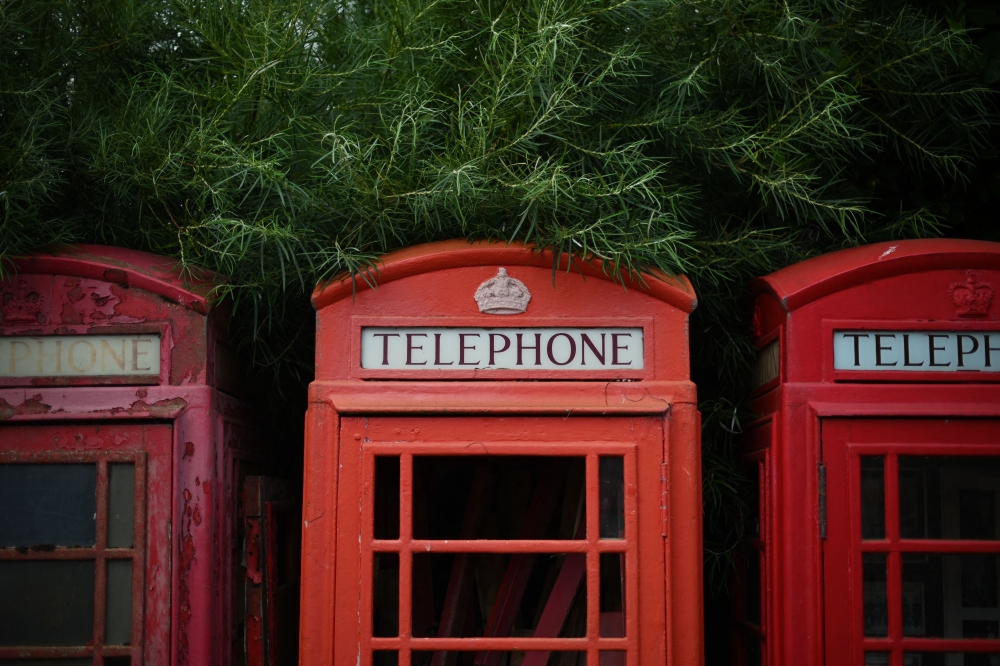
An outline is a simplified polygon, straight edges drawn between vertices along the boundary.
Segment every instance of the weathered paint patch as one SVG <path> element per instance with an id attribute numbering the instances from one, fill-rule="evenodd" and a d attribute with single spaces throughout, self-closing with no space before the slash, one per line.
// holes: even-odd
<path id="1" fill-rule="evenodd" d="M 0 421 L 6 420 L 15 416 L 26 415 L 33 415 L 46 414 L 51 410 L 51 406 L 42 402 L 42 396 L 39 394 L 31 397 L 18 405 L 11 405 L 4 399 L 0 397 Z"/>

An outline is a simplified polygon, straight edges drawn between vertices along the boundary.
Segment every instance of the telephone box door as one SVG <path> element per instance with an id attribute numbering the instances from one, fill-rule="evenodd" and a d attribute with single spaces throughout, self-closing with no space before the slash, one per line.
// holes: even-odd
<path id="1" fill-rule="evenodd" d="M 824 560 L 827 664 L 854 664 L 902 666 L 976 666 L 1000 663 L 1000 568 L 1000 420 L 955 419 L 825 419 L 822 424 L 821 494 L 824 473 L 826 482 L 825 519 L 820 505 L 820 533 L 825 529 Z"/>
<path id="2" fill-rule="evenodd" d="M 638 506 L 658 507 L 663 434 L 654 419 L 583 419 L 559 432 L 542 418 L 443 418 L 376 419 L 344 418 L 341 441 L 350 443 L 341 460 L 339 538 L 362 542 L 360 562 L 346 545 L 338 549 L 338 590 L 358 589 L 339 598 L 357 600 L 357 604 L 337 604 L 335 663 L 442 665 L 496 666 L 518 662 L 524 666 L 601 664 L 607 666 L 636 666 L 641 663 L 664 663 L 664 564 L 659 511 L 639 511 Z M 641 501 L 639 488 L 651 494 Z"/>

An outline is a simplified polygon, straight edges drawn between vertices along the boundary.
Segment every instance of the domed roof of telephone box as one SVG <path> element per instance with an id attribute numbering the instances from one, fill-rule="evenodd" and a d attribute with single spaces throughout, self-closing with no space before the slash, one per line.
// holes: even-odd
<path id="1" fill-rule="evenodd" d="M 177 260 L 156 254 L 116 247 L 87 244 L 77 244 L 13 259 L 18 273 L 54 274 L 110 282 L 144 290 L 203 314 L 207 313 L 210 307 L 212 290 L 223 278 L 206 270 L 195 268 L 183 272 Z"/>
<path id="2" fill-rule="evenodd" d="M 520 266 L 550 268 L 565 271 L 567 261 L 572 261 L 571 271 L 590 277 L 616 282 L 612 274 L 604 270 L 599 260 L 583 261 L 561 254 L 557 267 L 555 254 L 549 249 L 540 251 L 531 245 L 497 242 L 470 242 L 458 239 L 414 246 L 384 255 L 370 279 L 373 284 L 383 284 L 415 275 L 446 269 L 499 264 L 514 267 Z M 641 280 L 627 274 L 620 280 L 625 288 L 647 294 L 689 313 L 697 306 L 697 299 L 690 281 L 683 275 L 671 276 L 656 270 L 643 271 Z M 341 275 L 330 283 L 322 284 L 313 292 L 312 300 L 317 311 L 337 301 L 373 286 L 362 276 Z"/>
<path id="3" fill-rule="evenodd" d="M 975 269 L 1000 268 L 1000 243 L 958 239 L 919 239 L 871 244 L 824 254 L 789 266 L 752 282 L 750 288 L 753 293 L 772 293 L 780 300 L 785 310 L 790 312 L 818 299 L 846 288 L 880 279 L 918 272 L 952 268 Z"/>

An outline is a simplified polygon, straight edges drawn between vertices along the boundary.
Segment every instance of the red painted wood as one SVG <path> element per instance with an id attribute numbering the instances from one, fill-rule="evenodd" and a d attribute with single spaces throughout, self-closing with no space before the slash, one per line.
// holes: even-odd
<path id="1" fill-rule="evenodd" d="M 928 373 L 839 372 L 833 370 L 832 331 L 851 326 L 876 330 L 1000 330 L 1000 303 L 995 294 L 1000 285 L 1000 243 L 943 239 L 875 244 L 818 257 L 756 280 L 750 287 L 756 298 L 754 325 L 758 349 L 776 339 L 781 343 L 779 382 L 761 388 L 753 404 L 762 421 L 745 439 L 748 464 L 760 464 L 762 579 L 762 631 L 764 664 L 863 664 L 863 644 L 877 651 L 894 649 L 891 664 L 902 666 L 901 642 L 863 641 L 862 599 L 859 594 L 861 556 L 849 511 L 859 512 L 858 491 L 849 485 L 858 473 L 857 458 L 846 454 L 859 432 L 877 433 L 886 458 L 887 524 L 894 524 L 900 508 L 891 496 L 896 487 L 896 454 L 918 450 L 937 453 L 967 451 L 958 433 L 919 443 L 938 427 L 934 423 L 1000 418 L 1000 378 L 991 373 L 959 373 L 933 377 Z M 993 543 L 975 542 L 900 541 L 891 529 L 886 541 L 864 542 L 865 552 L 888 552 L 888 594 L 898 594 L 902 552 L 995 552 Z M 980 316 L 963 316 L 951 296 L 951 285 L 965 282 L 969 269 L 995 293 L 990 307 Z M 908 650 L 1000 651 L 1000 643 L 985 641 L 938 641 L 907 639 Z M 827 469 L 827 539 L 820 538 L 819 465 Z M 901 614 L 890 606 L 890 632 L 900 632 Z"/>
<path id="2" fill-rule="evenodd" d="M 307 416 L 301 665 L 370 663 L 374 650 L 397 650 L 399 664 L 410 664 L 410 650 L 492 652 L 515 649 L 533 653 L 568 649 L 586 652 L 589 663 L 602 664 L 602 652 L 621 652 L 627 665 L 670 663 L 687 666 L 702 665 L 701 505 L 699 423 L 694 388 L 689 379 L 687 316 L 696 301 L 687 280 L 648 278 L 646 287 L 633 282 L 627 291 L 591 266 L 552 277 L 551 256 L 520 247 L 452 242 L 413 248 L 384 258 L 376 289 L 344 279 L 317 290 L 317 377 L 310 387 L 310 412 Z M 417 512 L 413 483 L 413 455 L 580 456 L 586 459 L 585 538 L 573 540 L 415 540 L 412 525 Z M 565 326 L 584 321 L 645 328 L 646 368 L 634 377 L 537 374 L 451 375 L 361 371 L 356 338 L 361 325 L 448 325 L 456 321 L 470 326 Z M 410 624 L 415 607 L 426 603 L 426 591 L 415 593 L 416 553 L 506 553 L 516 562 L 535 558 L 540 553 L 564 553 L 571 564 L 561 586 L 572 587 L 572 568 L 584 562 L 579 584 L 587 590 L 587 634 L 584 638 L 514 637 L 499 630 L 494 638 L 414 637 Z M 601 454 L 625 457 L 626 540 L 599 539 L 598 465 Z M 373 637 L 371 570 L 374 553 L 399 553 L 399 636 Z M 400 538 L 373 539 L 374 455 L 400 457 Z M 599 553 L 621 554 L 626 568 L 624 638 L 600 637 Z M 500 266 L 526 285 L 533 295 L 526 314 L 500 317 L 480 314 L 472 297 L 479 284 L 495 276 Z M 661 476 L 664 463 L 669 487 L 669 506 L 664 517 Z M 507 596 L 517 596 L 512 574 Z M 457 635 L 458 624 L 442 632 Z"/>

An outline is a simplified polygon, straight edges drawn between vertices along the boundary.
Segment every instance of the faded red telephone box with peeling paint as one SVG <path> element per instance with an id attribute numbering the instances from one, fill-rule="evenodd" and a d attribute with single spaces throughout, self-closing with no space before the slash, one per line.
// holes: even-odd
<path id="1" fill-rule="evenodd" d="M 0 284 L 0 599 L 0 661 L 46 659 L 46 663 L 167 666 L 225 664 L 242 660 L 243 618 L 237 607 L 243 568 L 237 513 L 244 477 L 259 472 L 266 459 L 254 414 L 241 396 L 235 359 L 226 346 L 226 314 L 210 303 L 214 275 L 180 275 L 172 260 L 140 252 L 96 246 L 82 246 L 59 253 L 36 255 L 16 261 L 16 273 Z"/>
<path id="2" fill-rule="evenodd" d="M 598 266 L 576 263 L 553 272 L 554 256 L 515 246 L 454 241 L 420 246 L 386 256 L 372 281 L 343 279 L 317 289 L 312 299 L 318 311 L 316 380 L 311 384 L 306 436 L 300 664 L 507 665 L 700 665 L 703 661 L 702 555 L 699 417 L 689 373 L 688 318 L 696 299 L 687 279 L 645 275 L 644 282 L 613 283 Z"/>
<path id="3" fill-rule="evenodd" d="M 970 666 L 997 663 L 1000 647 L 1000 314 L 1000 243 L 940 239 L 876 244 L 828 254 L 789 267 L 754 282 L 756 343 L 760 351 L 755 406 L 760 418 L 746 433 L 745 459 L 758 479 L 759 530 L 738 597 L 734 664 L 800 665 Z"/>

